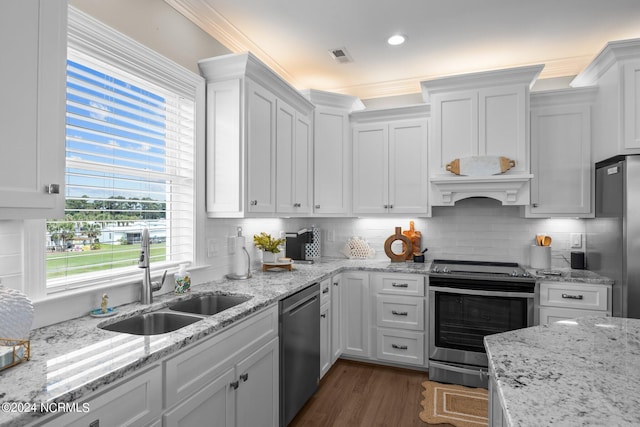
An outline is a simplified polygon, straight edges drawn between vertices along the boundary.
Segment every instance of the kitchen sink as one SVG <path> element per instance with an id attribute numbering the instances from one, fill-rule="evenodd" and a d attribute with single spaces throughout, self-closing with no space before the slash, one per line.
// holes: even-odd
<path id="1" fill-rule="evenodd" d="M 252 298 L 251 296 L 235 295 L 226 295 L 213 294 L 209 295 L 200 295 L 177 303 L 169 306 L 170 310 L 203 315 L 213 315 L 245 302 Z"/>
<path id="2" fill-rule="evenodd" d="M 99 328 L 106 330 L 137 335 L 156 335 L 171 332 L 201 320 L 203 318 L 193 316 L 167 312 L 154 312 L 137 315 Z"/>

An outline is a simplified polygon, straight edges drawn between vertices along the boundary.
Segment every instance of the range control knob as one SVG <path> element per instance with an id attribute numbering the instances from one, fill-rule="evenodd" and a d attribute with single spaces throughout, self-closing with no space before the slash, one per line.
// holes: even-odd
<path id="1" fill-rule="evenodd" d="M 432 273 L 439 273 L 439 270 L 437 266 L 433 266 L 431 270 Z"/>
<path id="2" fill-rule="evenodd" d="M 450 273 L 450 269 L 448 267 L 444 266 L 442 270 L 442 273 Z"/>
<path id="3" fill-rule="evenodd" d="M 522 275 L 524 277 L 531 277 L 531 273 L 529 271 L 525 270 Z"/>
<path id="4" fill-rule="evenodd" d="M 512 277 L 518 277 L 519 275 L 518 271 L 514 269 L 511 274 Z"/>

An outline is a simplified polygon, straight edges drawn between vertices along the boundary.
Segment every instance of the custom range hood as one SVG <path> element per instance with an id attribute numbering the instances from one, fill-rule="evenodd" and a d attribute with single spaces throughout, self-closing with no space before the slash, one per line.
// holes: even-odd
<path id="1" fill-rule="evenodd" d="M 545 65 L 530 66 L 447 77 L 420 82 L 424 101 L 431 104 L 431 122 L 429 150 L 429 161 L 430 205 L 435 206 L 450 206 L 459 200 L 472 197 L 488 197 L 498 200 L 504 205 L 526 205 L 530 203 L 530 181 L 533 176 L 530 172 L 529 137 L 529 95 L 531 87 Z M 503 173 L 485 168 L 475 169 L 465 177 L 465 170 L 459 170 L 460 175 L 452 173 L 446 166 L 456 161 L 463 162 L 470 159 L 482 161 L 504 157 L 513 165 Z"/>

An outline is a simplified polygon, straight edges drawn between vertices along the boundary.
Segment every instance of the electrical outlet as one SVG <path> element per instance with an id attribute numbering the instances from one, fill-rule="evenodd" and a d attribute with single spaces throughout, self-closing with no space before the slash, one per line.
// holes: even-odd
<path id="1" fill-rule="evenodd" d="M 572 249 L 577 249 L 582 248 L 582 234 L 580 233 L 571 233 L 570 238 L 570 245 Z"/>

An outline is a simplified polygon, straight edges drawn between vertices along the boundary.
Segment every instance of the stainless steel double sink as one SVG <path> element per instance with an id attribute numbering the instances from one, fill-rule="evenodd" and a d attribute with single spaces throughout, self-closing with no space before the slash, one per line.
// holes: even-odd
<path id="1" fill-rule="evenodd" d="M 117 332 L 139 335 L 154 335 L 172 332 L 201 320 L 208 316 L 212 316 L 249 300 L 251 296 L 237 295 L 206 294 L 197 296 L 171 304 L 166 308 L 148 313 L 144 313 L 103 326 L 98 326 L 102 329 Z"/>

